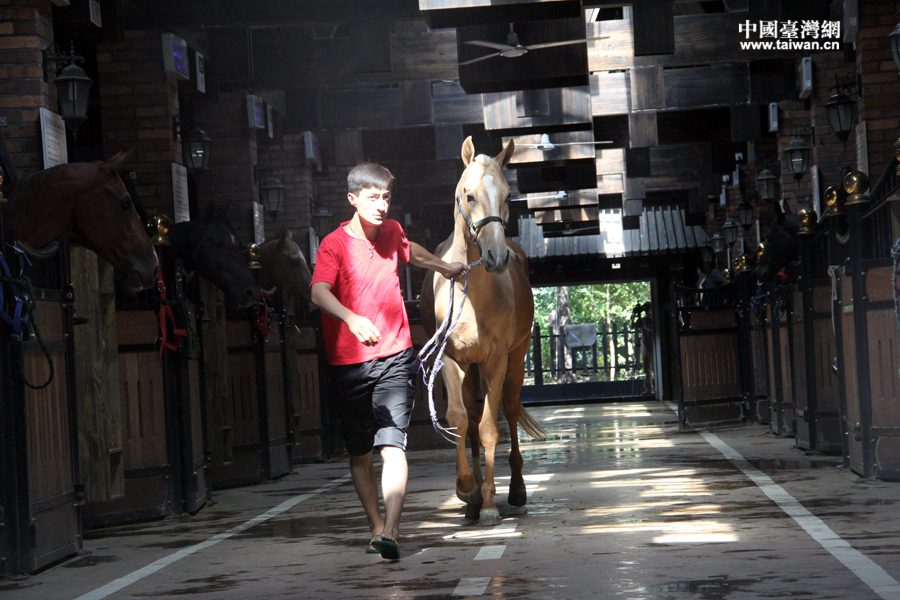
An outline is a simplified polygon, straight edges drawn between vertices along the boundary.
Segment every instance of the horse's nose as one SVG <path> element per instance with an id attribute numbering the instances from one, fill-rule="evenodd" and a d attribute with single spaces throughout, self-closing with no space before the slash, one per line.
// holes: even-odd
<path id="1" fill-rule="evenodd" d="M 505 248 L 502 252 L 497 252 L 493 249 L 488 249 L 486 252 L 484 257 L 486 270 L 490 272 L 501 272 L 506 268 L 509 258 L 509 249 Z"/>

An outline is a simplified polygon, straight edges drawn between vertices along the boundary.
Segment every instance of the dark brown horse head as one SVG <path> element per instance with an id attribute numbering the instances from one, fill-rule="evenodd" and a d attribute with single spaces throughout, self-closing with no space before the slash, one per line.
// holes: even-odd
<path id="1" fill-rule="evenodd" d="M 108 160 L 100 162 L 64 164 L 40 171 L 24 179 L 18 184 L 10 201 L 7 221 L 8 235 L 34 248 L 43 247 L 56 240 L 68 239 L 93 251 L 125 275 L 126 285 L 133 291 L 151 287 L 154 282 L 154 274 L 158 264 L 157 257 L 132 200 L 118 172 L 123 162 L 130 156 L 130 152 L 120 152 Z"/>
<path id="2" fill-rule="evenodd" d="M 776 221 L 763 243 L 763 249 L 758 256 L 755 272 L 758 279 L 764 282 L 772 281 L 778 276 L 780 284 L 795 278 L 800 259 L 799 252 L 799 222 L 796 216 L 786 207 L 776 202 Z"/>
<path id="3" fill-rule="evenodd" d="M 259 247 L 260 253 L 259 261 L 262 267 L 261 278 L 261 286 L 265 288 L 278 288 L 284 291 L 293 300 L 308 303 L 311 274 L 307 261 L 299 245 L 293 241 L 291 232 L 285 229 L 278 238 L 266 242 Z"/>
<path id="4" fill-rule="evenodd" d="M 225 294 L 227 302 L 234 307 L 244 308 L 252 304 L 259 297 L 259 288 L 242 253 L 242 246 L 235 231 L 223 210 L 215 209 L 207 212 L 203 217 L 171 226 L 169 235 L 170 243 L 169 251 L 172 257 L 182 259 L 186 268 L 198 274 L 211 282 Z"/>

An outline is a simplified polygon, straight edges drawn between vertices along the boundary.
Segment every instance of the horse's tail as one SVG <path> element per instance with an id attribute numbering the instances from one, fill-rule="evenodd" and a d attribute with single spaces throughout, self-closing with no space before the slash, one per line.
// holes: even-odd
<path id="1" fill-rule="evenodd" d="M 535 440 L 542 441 L 547 439 L 547 430 L 535 419 L 530 414 L 523 405 L 522 405 L 519 420 L 519 424 L 524 431 L 532 438 Z"/>

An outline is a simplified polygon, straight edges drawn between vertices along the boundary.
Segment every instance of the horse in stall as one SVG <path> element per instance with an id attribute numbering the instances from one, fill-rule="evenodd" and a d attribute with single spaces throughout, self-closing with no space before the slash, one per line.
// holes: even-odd
<path id="1" fill-rule="evenodd" d="M 777 279 L 780 284 L 788 283 L 796 279 L 800 262 L 799 243 L 799 222 L 796 215 L 791 213 L 783 200 L 775 204 L 776 216 L 776 221 L 758 250 L 755 271 L 758 281 L 764 284 Z"/>
<path id="2" fill-rule="evenodd" d="M 246 308 L 259 298 L 259 288 L 244 258 L 236 232 L 228 219 L 224 208 L 213 208 L 206 212 L 202 217 L 173 225 L 169 232 L 170 244 L 167 251 L 169 257 L 182 260 L 185 268 L 208 280 L 225 294 L 227 302 L 232 306 L 239 308 Z"/>
<path id="3" fill-rule="evenodd" d="M 525 358 L 529 348 L 534 311 L 534 301 L 528 276 L 527 257 L 519 246 L 505 237 L 505 225 L 509 212 L 508 204 L 509 186 L 502 170 L 513 154 L 514 144 L 511 140 L 495 158 L 477 154 L 470 136 L 462 145 L 461 155 L 465 168 L 455 191 L 454 232 L 436 248 L 435 254 L 447 262 L 473 263 L 480 259 L 484 268 L 472 268 L 468 273 L 467 303 L 463 301 L 464 286 L 461 281 L 426 275 L 421 296 L 421 311 L 426 328 L 434 332 L 436 323 L 444 321 L 453 306 L 462 306 L 458 321 L 447 339 L 442 375 L 448 396 L 447 422 L 456 431 L 456 494 L 467 506 L 466 517 L 484 523 L 497 522 L 500 517 L 495 501 L 495 451 L 499 440 L 498 419 L 501 410 L 506 418 L 511 435 L 509 505 L 522 507 L 527 500 L 518 435 L 519 424 L 532 437 L 543 438 L 547 433 L 522 406 L 519 395 L 524 380 Z M 466 438 L 471 444 L 472 463 L 470 467 L 466 452 Z M 483 410 L 478 413 L 479 390 L 483 390 Z M 483 446 L 485 471 L 481 476 L 481 451 Z"/>
<path id="4" fill-rule="evenodd" d="M 278 238 L 265 242 L 259 246 L 259 262 L 262 269 L 260 275 L 260 287 L 270 293 L 276 289 L 281 289 L 289 299 L 295 302 L 300 302 L 304 306 L 308 305 L 310 294 L 309 287 L 311 279 L 311 273 L 306 258 L 299 245 L 293 241 L 291 232 L 286 228 Z"/>
<path id="5" fill-rule="evenodd" d="M 117 171 L 130 156 L 130 152 L 121 152 L 105 161 L 62 164 L 34 173 L 17 183 L 5 208 L 4 221 L 4 236 L 7 241 L 16 243 L 34 257 L 45 258 L 55 253 L 56 241 L 69 240 L 93 251 L 125 275 L 125 285 L 133 292 L 152 287 L 158 260 L 134 203 Z"/>

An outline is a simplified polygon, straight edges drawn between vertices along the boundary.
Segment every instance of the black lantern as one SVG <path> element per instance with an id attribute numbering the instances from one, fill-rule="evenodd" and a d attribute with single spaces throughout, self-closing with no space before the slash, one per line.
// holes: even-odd
<path id="1" fill-rule="evenodd" d="M 57 90 L 57 94 L 61 116 L 71 131 L 76 132 L 82 123 L 87 120 L 89 93 L 92 81 L 77 63 L 84 62 L 84 58 L 75 54 L 73 41 L 68 54 L 60 54 L 56 46 L 52 46 L 44 51 L 45 69 L 55 71 L 61 63 L 66 65 L 57 73 L 54 83 Z"/>
<path id="2" fill-rule="evenodd" d="M 808 169 L 809 161 L 810 147 L 798 138 L 794 138 L 789 144 L 784 153 L 788 168 L 795 180 L 799 181 Z"/>
<path id="3" fill-rule="evenodd" d="M 313 203 L 313 207 L 311 213 L 311 219 L 313 228 L 321 238 L 329 227 L 334 213 L 326 206 L 317 203 Z"/>
<path id="4" fill-rule="evenodd" d="M 725 221 L 722 227 L 722 232 L 723 232 L 726 243 L 730 246 L 736 242 L 737 238 L 737 231 L 738 227 L 736 223 L 729 217 Z"/>
<path id="5" fill-rule="evenodd" d="M 898 71 L 900 71 L 900 23 L 898 23 L 893 32 L 889 34 L 892 58 Z"/>
<path id="6" fill-rule="evenodd" d="M 204 130 L 198 129 L 192 129 L 185 137 L 182 143 L 183 156 L 183 160 L 186 167 L 191 172 L 208 170 L 211 146 L 211 141 Z"/>
<path id="7" fill-rule="evenodd" d="M 774 200 L 776 196 L 776 177 L 768 168 L 764 168 L 757 176 L 757 186 L 759 195 L 762 200 L 767 201 Z"/>
<path id="8" fill-rule="evenodd" d="M 754 208 L 750 203 L 745 200 L 738 205 L 736 212 L 737 221 L 742 228 L 745 229 L 749 228 L 753 224 Z"/>
<path id="9" fill-rule="evenodd" d="M 711 239 L 711 246 L 713 251 L 716 255 L 720 254 L 725 251 L 726 243 L 725 239 L 720 233 L 716 232 Z"/>
<path id="10" fill-rule="evenodd" d="M 284 210 L 284 196 L 285 186 L 279 179 L 273 176 L 269 176 L 264 180 L 260 186 L 260 194 L 262 203 L 265 210 L 274 218 Z"/>
<path id="11" fill-rule="evenodd" d="M 847 94 L 856 94 L 855 75 L 851 74 L 845 78 L 843 84 L 835 74 L 835 85 L 829 89 L 832 93 L 825 104 L 827 119 L 835 135 L 844 143 L 857 121 L 857 109 L 856 102 Z"/>

